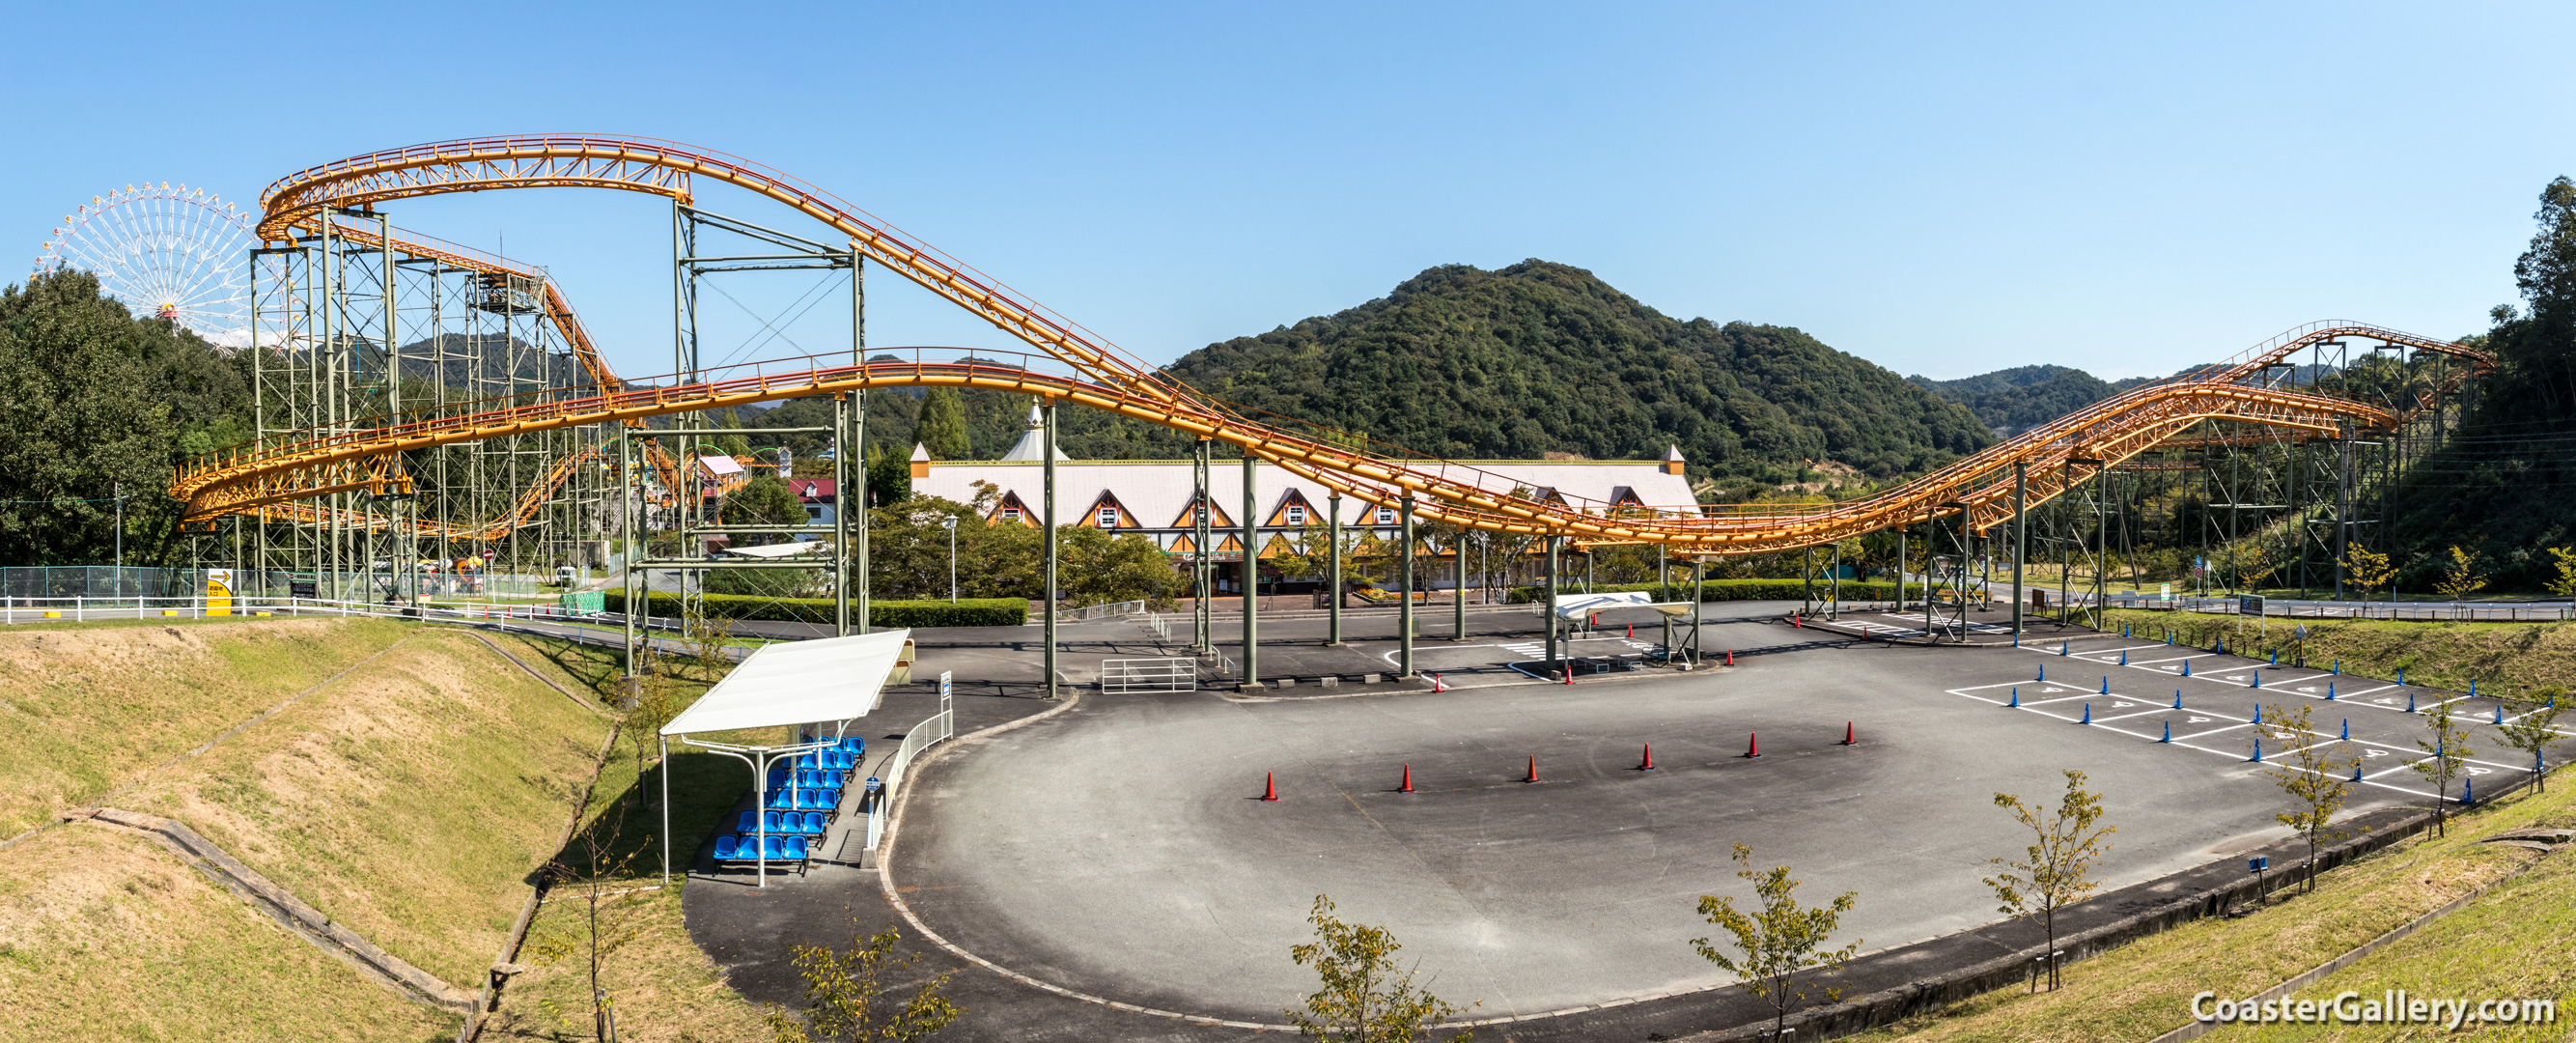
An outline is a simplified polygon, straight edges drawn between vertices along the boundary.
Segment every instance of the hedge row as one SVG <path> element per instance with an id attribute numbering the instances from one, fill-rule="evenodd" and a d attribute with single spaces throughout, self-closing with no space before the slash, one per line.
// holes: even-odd
<path id="1" fill-rule="evenodd" d="M 1796 579 L 1724 579 L 1705 582 L 1704 601 L 1775 600 L 1799 600 L 1806 596 L 1806 583 Z M 1687 583 L 1664 585 L 1644 583 L 1594 586 L 1593 593 L 1647 592 L 1657 602 L 1688 601 L 1692 595 L 1692 585 Z M 1896 585 L 1893 581 L 1843 580 L 1838 587 L 1843 600 L 1890 600 L 1894 598 Z M 1531 586 L 1514 588 L 1509 598 L 1514 603 L 1533 603 L 1544 599 L 1542 588 Z M 1920 596 L 1924 586 L 1919 582 L 1905 584 L 1909 596 Z M 1831 587 L 1820 581 L 1815 588 L 1818 597 L 1823 598 Z M 1560 599 L 1571 592 L 1560 591 Z"/>
<path id="2" fill-rule="evenodd" d="M 1029 601 L 1018 598 L 964 599 L 954 603 L 943 600 L 876 600 L 869 604 L 868 625 L 879 628 L 990 626 L 1021 626 L 1028 621 Z M 740 595 L 704 594 L 706 614 L 719 618 L 827 623 L 835 617 L 836 600 L 823 598 L 772 598 Z M 680 595 L 657 591 L 651 595 L 650 612 L 655 617 L 675 617 L 681 614 Z M 623 613 L 626 607 L 624 591 L 605 592 L 605 611 Z"/>

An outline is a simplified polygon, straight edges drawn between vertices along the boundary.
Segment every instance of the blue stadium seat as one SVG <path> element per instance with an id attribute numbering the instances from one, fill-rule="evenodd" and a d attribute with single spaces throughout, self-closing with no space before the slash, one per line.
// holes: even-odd
<path id="1" fill-rule="evenodd" d="M 752 810 L 743 810 L 738 817 L 737 833 L 757 833 L 760 820 L 758 811 Z"/>
<path id="2" fill-rule="evenodd" d="M 718 836 L 713 856 L 716 860 L 723 861 L 733 860 L 738 857 L 737 848 L 737 838 L 733 835 L 727 834 Z"/>
<path id="3" fill-rule="evenodd" d="M 785 838 L 786 842 L 782 846 L 785 859 L 793 861 L 803 861 L 809 857 L 809 847 L 805 837 L 798 836 Z"/>
<path id="4" fill-rule="evenodd" d="M 823 812 L 808 812 L 803 817 L 803 827 L 801 832 L 810 835 L 819 837 L 829 829 L 828 817 Z"/>
<path id="5" fill-rule="evenodd" d="M 790 831 L 783 823 L 784 819 L 795 816 L 798 812 L 790 811 L 772 811 L 763 811 L 759 832 L 773 834 Z"/>
<path id="6" fill-rule="evenodd" d="M 816 754 L 812 752 L 807 752 L 797 755 L 794 763 L 797 768 L 804 769 L 809 769 L 816 766 Z"/>
<path id="7" fill-rule="evenodd" d="M 766 807 L 773 809 L 790 809 L 795 807 L 794 800 L 795 791 L 790 789 L 774 789 L 770 792 Z"/>
<path id="8" fill-rule="evenodd" d="M 760 837 L 759 846 L 760 857 L 772 860 L 780 860 L 784 858 L 785 846 L 783 842 L 786 838 L 775 835 Z"/>
<path id="9" fill-rule="evenodd" d="M 817 810 L 829 807 L 828 799 L 820 789 L 805 789 L 799 791 L 801 806 L 808 810 Z"/>

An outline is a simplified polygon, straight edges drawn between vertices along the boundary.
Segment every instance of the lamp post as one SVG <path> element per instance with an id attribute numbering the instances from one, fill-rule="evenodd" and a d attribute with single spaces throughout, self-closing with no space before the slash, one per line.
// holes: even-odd
<path id="1" fill-rule="evenodd" d="M 947 531 L 950 543 L 951 603 L 955 604 L 958 599 L 957 568 L 956 533 L 957 517 L 949 514 L 943 521 L 943 526 Z"/>

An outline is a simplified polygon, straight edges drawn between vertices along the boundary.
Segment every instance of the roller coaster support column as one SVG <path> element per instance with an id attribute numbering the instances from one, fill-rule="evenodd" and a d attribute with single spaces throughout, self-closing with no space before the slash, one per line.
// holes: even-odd
<path id="1" fill-rule="evenodd" d="M 1452 554 L 1454 558 L 1453 619 L 1454 630 L 1452 641 L 1463 642 L 1467 639 L 1465 620 L 1464 601 L 1466 589 L 1465 581 L 1466 529 L 1454 528 L 1450 538 Z"/>
<path id="2" fill-rule="evenodd" d="M 1415 581 L 1415 529 L 1412 497 L 1408 495 L 1399 499 L 1402 580 L 1399 618 L 1400 634 L 1398 679 L 1414 677 Z"/>
<path id="3" fill-rule="evenodd" d="M 624 675 L 630 679 L 639 676 L 637 648 L 638 629 L 637 622 L 640 604 L 635 582 L 638 551 L 639 502 L 645 494 L 641 477 L 637 473 L 634 458 L 638 447 L 634 439 L 622 437 L 618 438 L 621 518 L 620 527 L 623 546 L 621 579 L 624 638 Z"/>
<path id="4" fill-rule="evenodd" d="M 834 586 L 835 616 L 835 636 L 850 636 L 850 605 L 852 588 L 849 515 L 850 492 L 854 487 L 850 479 L 851 448 L 848 395 L 835 395 L 832 399 L 835 494 L 833 553 L 837 577 Z"/>
<path id="5" fill-rule="evenodd" d="M 1701 627 L 1704 608 L 1704 581 L 1705 559 L 1693 559 L 1694 582 L 1693 591 L 1693 619 L 1691 627 L 1691 666 L 1696 667 L 1703 656 L 1701 641 Z"/>
<path id="6" fill-rule="evenodd" d="M 2015 462 L 2013 474 L 2012 636 L 2017 645 L 2024 634 L 2024 565 L 2027 549 L 2026 487 L 2027 463 Z"/>
<path id="7" fill-rule="evenodd" d="M 1342 602 L 1341 497 L 1337 491 L 1328 494 L 1328 568 L 1327 572 L 1328 604 L 1328 647 L 1338 647 L 1343 644 L 1342 623 Z"/>
<path id="8" fill-rule="evenodd" d="M 1830 568 L 1826 618 L 1830 620 L 1838 619 L 1839 599 L 1839 586 L 1841 566 L 1842 544 L 1838 540 L 1834 545 Z"/>
<path id="9" fill-rule="evenodd" d="M 1195 487 L 1193 526 L 1194 647 L 1201 652 L 1212 651 L 1214 646 L 1212 600 L 1214 590 L 1212 540 L 1212 493 L 1210 487 L 1210 467 L 1211 439 L 1201 438 L 1195 443 L 1193 456 Z"/>
<path id="10" fill-rule="evenodd" d="M 1257 457 L 1247 451 L 1242 456 L 1241 542 L 1242 546 L 1243 646 L 1242 671 L 1238 691 L 1257 691 L 1261 689 L 1257 639 L 1258 591 L 1258 524 L 1256 484 Z"/>
<path id="11" fill-rule="evenodd" d="M 1044 698 L 1058 698 L 1058 556 L 1056 521 L 1056 442 L 1055 401 L 1051 397 L 1043 400 L 1041 415 L 1042 498 L 1044 614 Z"/>
<path id="12" fill-rule="evenodd" d="M 1937 639 L 1934 627 L 1935 596 L 1934 592 L 1935 576 L 1934 570 L 1936 558 L 1935 547 L 1938 535 L 1938 517 L 1936 509 L 1926 507 L 1925 539 L 1926 555 L 1924 560 L 1925 594 L 1923 605 L 1927 645 L 1935 643 Z"/>
<path id="13" fill-rule="evenodd" d="M 1546 628 L 1546 665 L 1552 672 L 1560 662 L 1558 622 L 1556 614 L 1558 580 L 1559 536 L 1543 536 L 1544 548 L 1545 590 L 1542 604 Z"/>
<path id="14" fill-rule="evenodd" d="M 854 552 L 854 559 L 848 566 L 854 576 L 857 597 L 851 626 L 859 634 L 871 633 L 869 619 L 871 608 L 869 511 L 871 505 L 863 454 L 867 406 L 865 389 L 851 393 L 852 462 L 846 466 L 857 487 L 856 510 L 849 553 Z M 1047 464 L 1050 498 L 1052 494 L 1053 462 L 1051 454 Z M 1049 417 L 1049 447 L 1052 452 L 1052 413 Z M 840 513 L 847 514 L 850 506 L 845 502 Z M 1053 546 L 1050 528 L 1050 555 Z M 1052 522 L 1052 508 L 1050 504 L 1050 526 Z"/>

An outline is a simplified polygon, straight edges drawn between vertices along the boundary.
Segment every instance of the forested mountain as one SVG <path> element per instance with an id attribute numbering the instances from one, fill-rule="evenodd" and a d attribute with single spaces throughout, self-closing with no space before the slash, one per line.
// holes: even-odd
<path id="1" fill-rule="evenodd" d="M 2030 365 L 1947 381 L 1935 380 L 1917 374 L 1906 380 L 1950 401 L 1966 406 L 1999 437 L 2006 437 L 2118 393 L 2118 388 L 2084 371 L 2057 365 Z"/>
<path id="2" fill-rule="evenodd" d="M 1178 378 L 1242 407 L 1324 425 L 1429 455 L 1455 459 L 1540 458 L 1554 453 L 1598 459 L 1653 459 L 1678 444 L 1694 477 L 1787 482 L 1810 461 L 1834 461 L 1878 478 L 1926 470 L 1991 443 L 1993 437 L 1969 411 L 1793 328 L 1666 317 L 1578 268 L 1534 259 L 1493 272 L 1459 264 L 1426 270 L 1378 301 L 1192 351 L 1167 367 Z M 1092 459 L 1178 458 L 1188 455 L 1188 440 L 1153 426 L 1079 408 L 1060 411 L 1061 444 L 1069 457 Z M 998 456 L 1019 437 L 1030 400 L 993 391 L 961 394 L 970 459 Z M 871 400 L 869 443 L 910 449 L 921 398 L 880 394 Z M 809 423 L 829 410 L 819 401 L 781 406 L 762 423 Z"/>

